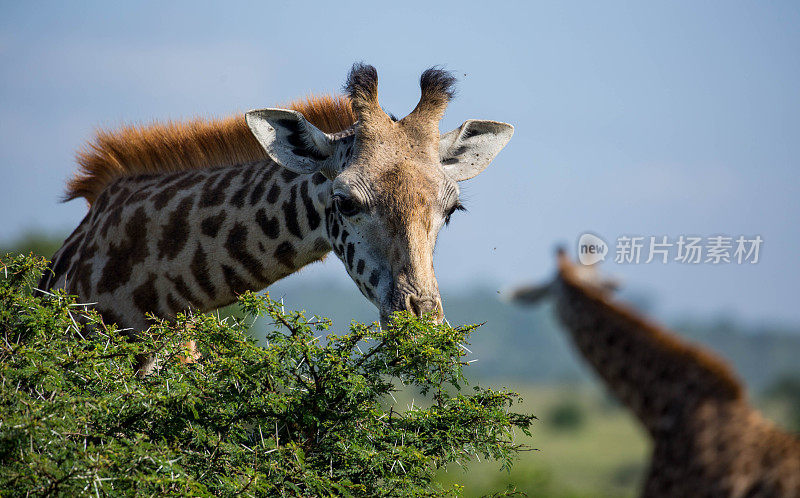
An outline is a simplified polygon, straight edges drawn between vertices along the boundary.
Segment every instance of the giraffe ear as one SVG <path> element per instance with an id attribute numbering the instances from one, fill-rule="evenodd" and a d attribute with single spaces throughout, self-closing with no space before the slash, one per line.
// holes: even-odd
<path id="1" fill-rule="evenodd" d="M 512 125 L 500 122 L 484 120 L 468 120 L 459 127 L 445 134 L 440 137 L 439 153 L 442 166 L 447 174 L 457 181 L 467 180 L 482 172 L 505 146 L 513 135 L 514 129 Z"/>
<path id="2" fill-rule="evenodd" d="M 547 282 L 549 283 L 513 289 L 508 297 L 509 300 L 516 303 L 526 305 L 532 305 L 537 304 L 550 296 L 553 287 L 552 282 Z"/>
<path id="3" fill-rule="evenodd" d="M 299 112 L 292 110 L 269 108 L 271 109 L 251 110 L 245 114 L 246 121 L 250 129 L 269 157 L 282 166 L 296 173 L 307 174 L 317 172 L 325 165 L 325 161 L 334 151 L 333 139 L 312 124 Z"/>

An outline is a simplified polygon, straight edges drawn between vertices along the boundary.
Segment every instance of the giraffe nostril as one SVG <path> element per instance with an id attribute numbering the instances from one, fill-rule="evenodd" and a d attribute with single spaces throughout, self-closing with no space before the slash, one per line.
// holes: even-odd
<path id="1" fill-rule="evenodd" d="M 408 300 L 409 304 L 407 309 L 417 316 L 421 316 L 421 312 L 420 303 L 415 296 L 409 296 Z"/>
<path id="2" fill-rule="evenodd" d="M 414 296 L 410 295 L 406 295 L 406 296 L 404 300 L 404 309 L 416 315 L 417 315 L 417 313 L 415 309 L 415 301 Z"/>
<path id="3" fill-rule="evenodd" d="M 439 303 L 438 299 L 428 298 L 421 298 L 415 295 L 409 295 L 406 299 L 406 309 L 415 315 L 420 317 L 427 313 L 436 313 L 438 317 L 439 307 Z"/>

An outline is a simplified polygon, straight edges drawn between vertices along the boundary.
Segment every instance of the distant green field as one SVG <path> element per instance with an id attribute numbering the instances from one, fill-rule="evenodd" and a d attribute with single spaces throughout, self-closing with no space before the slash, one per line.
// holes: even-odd
<path id="1" fill-rule="evenodd" d="M 438 475 L 442 483 L 458 483 L 465 486 L 465 497 L 480 496 L 504 490 L 510 485 L 532 497 L 636 497 L 648 465 L 651 444 L 649 438 L 634 418 L 602 392 L 595 384 L 566 385 L 542 384 L 521 385 L 511 382 L 508 387 L 522 394 L 524 401 L 520 412 L 533 413 L 540 419 L 532 425 L 532 438 L 520 434 L 519 441 L 537 449 L 523 454 L 510 473 L 499 470 L 499 464 L 473 461 L 466 472 L 463 468 L 452 464 Z M 785 426 L 788 413 L 783 403 L 759 402 L 759 407 L 766 416 Z"/>
<path id="2" fill-rule="evenodd" d="M 533 425 L 533 438 L 520 435 L 519 441 L 537 449 L 523 454 L 510 473 L 499 470 L 497 463 L 471 463 L 467 472 L 457 465 L 451 465 L 439 475 L 443 483 L 458 483 L 465 486 L 465 496 L 478 496 L 504 490 L 509 484 L 529 496 L 562 497 L 635 496 L 646 469 L 650 445 L 645 433 L 627 413 L 594 388 L 583 386 L 530 385 L 525 387 L 513 386 L 524 398 L 523 408 L 518 411 L 535 413 L 540 420 Z M 580 413 L 569 417 L 564 417 L 565 413 Z"/>

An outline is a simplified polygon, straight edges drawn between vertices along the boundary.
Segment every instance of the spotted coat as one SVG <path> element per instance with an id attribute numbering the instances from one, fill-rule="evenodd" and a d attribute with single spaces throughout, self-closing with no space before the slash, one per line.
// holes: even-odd
<path id="1" fill-rule="evenodd" d="M 327 181 L 320 175 L 308 178 L 285 170 L 273 162 L 265 161 L 239 166 L 222 167 L 160 175 L 139 175 L 119 178 L 102 192 L 84 219 L 52 259 L 52 273 L 46 272 L 39 288 L 63 288 L 89 302 L 99 303 L 98 308 L 107 319 L 137 329 L 147 328 L 146 313 L 169 318 L 187 309 L 206 310 L 229 304 L 244 290 L 263 288 L 308 264 L 324 257 L 330 250 L 321 199 L 325 198 Z"/>

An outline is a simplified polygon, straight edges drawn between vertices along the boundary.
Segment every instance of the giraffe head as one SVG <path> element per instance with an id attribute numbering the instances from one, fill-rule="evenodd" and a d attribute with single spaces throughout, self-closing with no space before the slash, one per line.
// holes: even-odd
<path id="1" fill-rule="evenodd" d="M 355 64 L 349 74 L 346 87 L 357 122 L 348 130 L 334 135 L 322 133 L 295 110 L 269 109 L 249 112 L 246 117 L 251 130 L 273 160 L 295 173 L 314 174 L 320 184 L 325 180 L 325 193 L 320 200 L 324 205 L 330 244 L 363 294 L 377 306 L 384 322 L 393 311 L 407 310 L 419 316 L 430 312 L 440 321 L 444 316 L 433 265 L 433 252 L 438 233 L 455 211 L 461 209 L 458 182 L 472 178 L 482 171 L 508 142 L 514 132 L 511 125 L 493 121 L 469 120 L 453 131 L 440 136 L 438 126 L 453 92 L 455 80 L 447 71 L 427 69 L 420 78 L 421 98 L 413 111 L 401 120 L 388 116 L 378 103 L 377 72 L 372 66 Z"/>
<path id="2" fill-rule="evenodd" d="M 577 264 L 571 261 L 564 247 L 559 247 L 556 252 L 558 272 L 555 278 L 540 284 L 528 286 L 523 286 L 512 289 L 508 294 L 508 300 L 524 305 L 534 305 L 551 296 L 553 292 L 558 290 L 559 281 L 566 281 L 578 286 L 587 292 L 606 298 L 611 298 L 615 292 L 621 288 L 622 282 L 616 277 L 600 273 L 597 269 L 597 265 L 588 265 Z"/>

